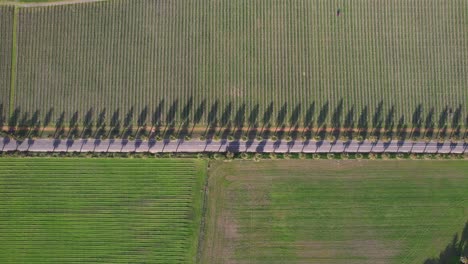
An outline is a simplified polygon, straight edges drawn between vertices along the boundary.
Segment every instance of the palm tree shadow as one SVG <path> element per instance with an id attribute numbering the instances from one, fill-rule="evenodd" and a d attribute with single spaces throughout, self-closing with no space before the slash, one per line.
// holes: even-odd
<path id="1" fill-rule="evenodd" d="M 422 263 L 427 264 L 456 264 L 461 263 L 461 257 L 468 257 L 468 221 L 467 221 L 461 234 L 460 237 L 455 233 L 451 242 L 446 246 L 444 250 L 440 252 L 439 256 L 435 258 L 428 258 Z"/>

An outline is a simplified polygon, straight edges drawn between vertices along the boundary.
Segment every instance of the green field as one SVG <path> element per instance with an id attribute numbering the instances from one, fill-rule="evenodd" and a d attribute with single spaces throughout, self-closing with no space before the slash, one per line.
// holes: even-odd
<path id="1" fill-rule="evenodd" d="M 0 254 L 0 263 L 193 263 L 196 256 L 200 226 L 202 191 L 206 165 L 204 161 L 188 160 L 120 159 L 77 159 L 1 158 L 0 163 L 0 243 L 2 247 Z"/>
<path id="2" fill-rule="evenodd" d="M 81 121 L 88 111 L 96 117 L 104 110 L 109 121 L 114 115 L 123 123 L 125 119 L 135 123 L 139 119 L 167 122 L 187 120 L 202 124 L 218 122 L 224 125 L 230 121 L 237 123 L 286 123 L 297 120 L 300 125 L 331 123 L 335 126 L 356 126 L 366 120 L 368 126 L 379 127 L 383 123 L 416 125 L 427 120 L 428 124 L 456 126 L 464 123 L 467 116 L 468 84 L 468 2 L 464 0 L 444 1 L 398 0 L 379 3 L 369 0 L 348 1 L 342 0 L 302 0 L 298 1 L 244 0 L 227 1 L 185 0 L 115 0 L 106 2 L 48 7 L 19 8 L 18 59 L 14 107 L 27 117 L 38 111 L 43 118 L 50 109 L 54 120 L 63 113 L 68 121 L 75 112 Z M 12 30 L 2 24 L 1 36 Z M 264 119 L 264 113 L 271 113 L 271 119 Z"/>
<path id="3" fill-rule="evenodd" d="M 447 247 L 452 242 L 455 233 L 465 241 L 465 254 L 468 254 L 468 198 L 465 188 L 468 184 L 468 163 L 463 161 L 306 161 L 290 160 L 286 161 L 263 161 L 259 163 L 240 161 L 212 164 L 209 174 L 208 200 L 202 261 L 207 263 L 340 263 L 451 264 L 458 264 L 459 255 L 442 261 L 424 262 L 437 257 L 447 248 L 450 255 L 452 247 Z"/>

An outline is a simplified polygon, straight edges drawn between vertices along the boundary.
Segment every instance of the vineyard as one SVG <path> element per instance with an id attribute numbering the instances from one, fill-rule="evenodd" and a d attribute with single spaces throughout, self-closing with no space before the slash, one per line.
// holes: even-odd
<path id="1" fill-rule="evenodd" d="M 0 263 L 31 263 L 39 261 L 45 263 L 194 263 L 197 249 L 200 224 L 202 186 L 204 182 L 204 161 L 187 160 L 95 159 L 25 158 L 27 159 L 5 158 L 0 160 L 0 241 L 2 248 L 0 255 Z"/>
<path id="2" fill-rule="evenodd" d="M 6 118 L 9 114 L 10 89 L 11 73 L 12 38 L 13 26 L 13 18 L 14 8 L 4 6 L 0 6 L 0 36 L 1 34 L 0 43 L 0 124 L 4 122 Z"/>
<path id="3" fill-rule="evenodd" d="M 257 162 L 222 162 L 211 164 L 209 175 L 206 224 L 202 263 L 316 263 L 329 264 L 334 263 L 367 264 L 383 263 L 388 264 L 438 264 L 458 263 L 464 242 L 466 255 L 468 236 L 468 197 L 463 187 L 468 184 L 468 163 L 463 161 L 362 161 L 321 161 L 278 160 Z M 461 241 L 461 247 L 457 249 L 456 241 Z"/>
<path id="4" fill-rule="evenodd" d="M 398 125 L 440 127 L 446 126 L 454 128 L 467 123 L 468 81 L 468 2 L 464 0 L 445 1 L 403 0 L 387 1 L 301 0 L 297 1 L 245 0 L 226 1 L 184 0 L 115 0 L 106 2 L 46 7 L 19 8 L 17 31 L 17 66 L 12 118 L 45 123 L 62 118 L 66 120 L 105 119 L 108 125 L 124 126 L 133 123 L 166 123 L 216 124 L 220 126 L 254 124 L 349 127 L 384 127 L 391 130 Z M 1 81 L 2 103 L 7 105 L 8 68 L 10 45 L 1 45 L 7 60 L 1 60 Z M 2 8 L 1 36 L 9 36 L 12 29 L 10 8 Z"/>

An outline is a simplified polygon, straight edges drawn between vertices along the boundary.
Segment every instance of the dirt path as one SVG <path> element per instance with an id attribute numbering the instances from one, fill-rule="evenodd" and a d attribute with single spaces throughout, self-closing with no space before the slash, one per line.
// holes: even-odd
<path id="1" fill-rule="evenodd" d="M 65 5 L 80 4 L 89 3 L 100 2 L 109 1 L 107 0 L 71 0 L 67 1 L 63 1 L 49 2 L 29 3 L 11 2 L 6 2 L 0 3 L 0 5 L 13 5 L 21 7 L 36 7 L 55 6 Z"/>
<path id="2" fill-rule="evenodd" d="M 338 129 L 327 127 L 325 128 L 318 128 L 319 131 L 331 132 L 335 130 L 341 130 L 342 132 L 347 131 L 351 131 L 352 133 L 361 132 L 366 132 L 366 130 L 362 129 L 360 130 L 356 128 L 351 129 L 343 128 Z M 189 130 L 196 134 L 199 133 L 203 133 L 207 131 L 207 125 L 196 125 L 192 130 L 192 126 L 189 126 Z M 41 127 L 40 131 L 49 132 L 54 132 L 58 129 L 53 126 L 48 126 L 44 128 Z M 315 127 L 311 129 L 304 127 L 301 126 L 296 129 L 301 132 L 306 132 L 311 131 L 316 132 L 317 128 Z M 423 129 L 415 129 L 414 132 L 426 133 L 426 129 L 422 128 Z M 446 133 L 450 133 L 454 131 L 452 128 L 446 128 L 445 131 Z M 7 131 L 9 126 L 4 125 L 2 130 L 0 127 L 0 130 Z M 245 132 L 249 131 L 248 127 L 243 127 L 241 130 Z M 431 130 L 435 133 L 440 130 L 437 127 Z M 376 132 L 371 128 L 367 130 L 367 133 Z M 63 126 L 67 132 L 69 128 L 66 123 Z M 217 127 L 216 131 L 224 130 L 224 127 Z M 289 127 L 285 127 L 285 131 L 294 130 Z M 411 126 L 405 129 L 407 132 L 411 132 Z M 271 132 L 275 131 L 275 128 L 276 127 L 270 127 Z M 151 125 L 147 125 L 147 129 L 151 129 Z M 397 132 L 397 129 L 393 129 L 392 132 L 395 133 Z M 382 128 L 379 133 L 383 133 L 385 132 Z M 82 126 L 78 125 L 78 129 L 81 130 Z M 152 132 L 157 131 L 153 126 Z M 16 129 L 23 129 L 19 125 Z M 465 128 L 461 128 L 462 135 Z M 238 128 L 232 128 L 234 132 Z M 262 130 L 261 126 L 256 129 Z M 136 125 L 132 126 L 136 129 L 137 127 Z M 165 126 L 160 126 L 164 130 Z M 280 131 L 281 127 L 276 130 Z M 266 126 L 264 129 L 267 130 Z M 106 128 L 109 129 L 109 126 Z M 255 128 L 250 128 L 251 129 Z"/>

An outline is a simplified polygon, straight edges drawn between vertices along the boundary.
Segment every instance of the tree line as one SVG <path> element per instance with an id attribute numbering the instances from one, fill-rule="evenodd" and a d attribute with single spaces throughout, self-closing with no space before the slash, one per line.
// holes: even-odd
<path id="1" fill-rule="evenodd" d="M 424 109 L 422 104 L 417 105 L 411 117 L 397 114 L 394 106 L 384 113 L 382 100 L 374 110 L 364 106 L 358 114 L 356 107 L 352 107 L 345 113 L 342 98 L 332 110 L 328 101 L 318 106 L 314 101 L 306 106 L 298 104 L 289 109 L 287 102 L 275 111 L 272 101 L 263 111 L 257 103 L 247 112 L 245 103 L 236 109 L 229 103 L 221 110 L 218 101 L 209 106 L 204 102 L 197 106 L 193 105 L 192 97 L 182 105 L 177 99 L 171 103 L 169 109 L 164 111 L 163 101 L 152 111 L 146 107 L 137 114 L 132 107 L 124 113 L 119 109 L 113 111 L 91 108 L 81 117 L 77 110 L 68 119 L 65 112 L 61 112 L 56 119 L 51 118 L 55 115 L 53 107 L 43 114 L 38 110 L 32 113 L 22 112 L 20 108 L 16 108 L 7 119 L 5 113 L 0 113 L 0 125 L 1 135 L 19 139 L 47 137 L 52 138 L 69 138 L 73 139 L 84 138 L 165 139 L 189 139 L 195 136 L 214 139 L 255 139 L 320 140 L 407 140 L 450 140 L 455 141 L 467 139 L 468 134 L 468 115 L 463 113 L 462 105 L 452 108 L 447 106 L 437 114 L 433 108 Z M 207 118 L 203 119 L 205 113 Z"/>

